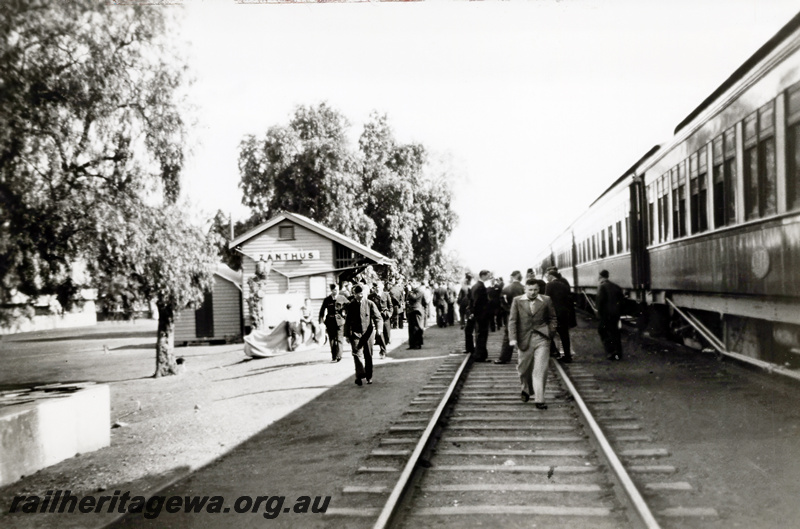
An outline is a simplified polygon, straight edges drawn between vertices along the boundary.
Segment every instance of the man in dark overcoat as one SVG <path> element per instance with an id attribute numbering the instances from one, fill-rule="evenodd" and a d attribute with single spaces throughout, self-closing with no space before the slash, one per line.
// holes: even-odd
<path id="1" fill-rule="evenodd" d="M 355 384 L 362 386 L 362 379 L 366 379 L 366 384 L 372 384 L 373 369 L 372 354 L 373 347 L 372 342 L 373 336 L 377 330 L 381 329 L 383 321 L 377 306 L 363 295 L 363 287 L 360 283 L 353 287 L 353 299 L 347 306 L 344 327 L 344 335 L 350 342 L 355 365 Z"/>
<path id="2" fill-rule="evenodd" d="M 424 294 L 421 290 L 419 282 L 414 280 L 409 284 L 405 299 L 409 338 L 409 345 L 408 349 L 421 349 L 423 344 L 424 320 L 424 313 L 426 305 Z"/>
<path id="3" fill-rule="evenodd" d="M 471 289 L 471 295 L 470 316 L 475 320 L 476 336 L 475 350 L 473 354 L 475 361 L 482 362 L 488 361 L 488 356 L 487 345 L 490 320 L 491 316 L 486 283 L 491 281 L 491 272 L 487 270 L 482 270 L 479 274 L 479 279 Z"/>
<path id="4" fill-rule="evenodd" d="M 558 349 L 555 344 L 555 339 L 551 340 L 550 345 L 551 356 L 556 356 L 562 363 L 570 363 L 572 360 L 569 331 L 570 314 L 573 309 L 571 293 L 568 286 L 558 280 L 556 275 L 558 271 L 556 267 L 547 268 L 546 277 L 547 283 L 545 293 L 551 300 L 555 308 L 558 324 L 556 328 L 556 332 L 560 337 L 564 355 L 559 357 Z"/>
<path id="5" fill-rule="evenodd" d="M 620 319 L 624 297 L 622 290 L 619 286 L 609 280 L 609 274 L 608 270 L 602 270 L 599 275 L 599 284 L 597 296 L 597 314 L 599 320 L 598 332 L 609 360 L 622 360 L 622 351 L 620 325 Z"/>
<path id="6" fill-rule="evenodd" d="M 435 285 L 433 296 L 433 301 L 436 312 L 436 318 L 437 326 L 441 328 L 447 326 L 447 315 L 448 291 L 445 283 Z"/>
<path id="7" fill-rule="evenodd" d="M 501 309 L 504 313 L 504 320 L 506 324 L 504 328 L 504 332 L 499 359 L 494 361 L 495 364 L 502 364 L 509 363 L 512 358 L 513 350 L 509 343 L 510 338 L 508 332 L 508 317 L 510 313 L 510 309 L 514 298 L 525 294 L 525 288 L 521 282 L 522 276 L 520 271 L 512 271 L 510 278 L 510 284 L 504 287 L 501 297 Z"/>

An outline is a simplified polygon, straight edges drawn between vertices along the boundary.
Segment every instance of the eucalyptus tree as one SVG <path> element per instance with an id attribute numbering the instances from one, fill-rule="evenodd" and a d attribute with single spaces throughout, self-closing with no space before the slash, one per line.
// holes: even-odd
<path id="1" fill-rule="evenodd" d="M 180 193 L 180 175 L 186 152 L 186 120 L 182 93 L 186 85 L 185 64 L 170 41 L 169 20 L 173 12 L 161 7 L 80 0 L 61 1 L 33 0 L 6 3 L 0 13 L 0 228 L 0 304 L 17 292 L 32 297 L 54 293 L 66 308 L 80 285 L 72 274 L 75 263 L 86 262 L 96 275 L 88 286 L 97 286 L 100 290 L 126 292 L 128 302 L 154 295 L 161 308 L 193 298 L 210 277 L 210 272 L 191 268 L 169 268 L 172 263 L 196 258 L 196 253 L 185 245 L 168 247 L 155 240 L 167 234 L 154 234 L 154 223 L 170 221 L 175 233 L 186 233 L 173 206 Z M 157 275 L 166 270 L 175 281 L 173 294 L 159 294 L 147 285 L 161 284 Z M 133 252 L 144 261 L 135 263 L 128 258 L 125 244 L 148 239 L 149 253 Z M 126 277 L 134 270 L 136 278 Z"/>

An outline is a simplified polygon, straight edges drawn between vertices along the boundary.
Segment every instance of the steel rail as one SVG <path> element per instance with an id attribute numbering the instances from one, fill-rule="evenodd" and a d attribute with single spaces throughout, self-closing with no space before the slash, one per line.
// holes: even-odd
<path id="1" fill-rule="evenodd" d="M 398 480 L 372 529 L 384 529 L 388 526 L 396 512 L 404 495 L 407 491 L 410 482 L 419 460 L 429 441 L 434 429 L 437 425 L 445 408 L 450 402 L 456 387 L 461 380 L 467 365 L 471 359 L 471 355 L 467 355 L 455 375 L 406 464 Z"/>
<path id="2" fill-rule="evenodd" d="M 661 529 L 646 503 L 597 423 L 593 417 L 587 406 L 563 368 L 557 361 L 553 361 L 560 377 L 572 395 L 578 407 L 583 418 L 588 425 L 602 452 L 614 473 L 621 484 L 625 493 L 641 520 L 648 529 Z"/>

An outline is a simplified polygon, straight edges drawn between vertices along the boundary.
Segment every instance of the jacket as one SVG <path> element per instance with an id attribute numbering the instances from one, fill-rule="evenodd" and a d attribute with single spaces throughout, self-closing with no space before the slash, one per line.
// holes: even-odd
<path id="1" fill-rule="evenodd" d="M 514 298 L 509 315 L 508 330 L 510 340 L 516 340 L 520 350 L 527 350 L 530 346 L 531 339 L 534 334 L 539 334 L 548 339 L 552 338 L 556 330 L 557 324 L 557 318 L 555 309 L 551 300 L 548 296 L 540 294 L 534 302 L 533 312 L 531 312 L 531 303 L 526 294 Z"/>

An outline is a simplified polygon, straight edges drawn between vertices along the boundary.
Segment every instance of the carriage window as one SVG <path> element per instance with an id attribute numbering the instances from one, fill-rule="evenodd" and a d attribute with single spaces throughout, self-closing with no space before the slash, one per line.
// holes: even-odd
<path id="1" fill-rule="evenodd" d="M 672 196 L 673 218 L 673 238 L 677 239 L 686 235 L 686 187 L 684 181 L 684 177 L 683 164 L 680 164 L 671 170 L 672 180 Z"/>
<path id="2" fill-rule="evenodd" d="M 669 190 L 668 185 L 669 182 L 668 173 L 666 173 L 660 178 L 659 189 L 658 207 L 659 213 L 659 241 L 663 242 L 667 240 L 668 236 L 668 194 Z"/>
<path id="3" fill-rule="evenodd" d="M 774 103 L 771 102 L 744 119 L 744 172 L 743 177 L 745 185 L 745 216 L 747 220 L 759 218 L 777 213 L 777 182 L 774 130 Z"/>
<path id="4" fill-rule="evenodd" d="M 620 254 L 623 250 L 622 245 L 622 222 L 617 220 L 615 232 L 616 238 L 616 252 Z M 626 228 L 627 226 L 627 217 L 626 219 Z"/>
<path id="5" fill-rule="evenodd" d="M 613 255 L 615 253 L 614 249 L 613 238 L 612 226 L 609 226 L 607 230 L 608 242 L 608 251 L 609 255 Z"/>
<path id="6" fill-rule="evenodd" d="M 800 209 L 800 83 L 798 83 L 787 92 L 787 135 L 786 139 L 787 149 L 787 200 L 789 209 Z"/>
<path id="7" fill-rule="evenodd" d="M 705 152 L 705 147 L 690 157 L 690 193 L 691 233 L 699 233 L 707 230 L 707 197 L 706 170 L 707 164 Z"/>
<path id="8" fill-rule="evenodd" d="M 736 200 L 735 193 L 736 174 L 735 157 L 735 129 L 731 128 L 722 135 L 715 138 L 712 145 L 713 157 L 714 215 L 715 227 L 721 227 L 735 223 Z"/>
<path id="9" fill-rule="evenodd" d="M 651 184 L 647 189 L 648 210 L 647 212 L 648 216 L 647 220 L 649 235 L 649 244 L 651 245 L 655 243 L 655 212 L 654 201 L 655 193 L 654 184 Z"/>

